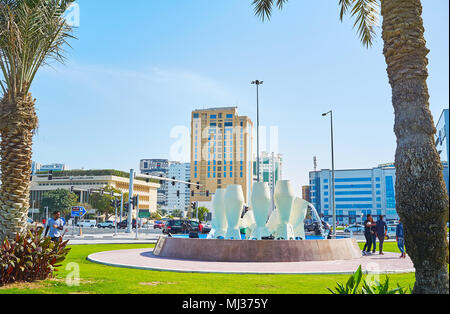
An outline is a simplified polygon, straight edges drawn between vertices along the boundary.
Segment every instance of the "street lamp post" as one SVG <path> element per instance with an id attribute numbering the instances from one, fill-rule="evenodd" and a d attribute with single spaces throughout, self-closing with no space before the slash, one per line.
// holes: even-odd
<path id="1" fill-rule="evenodd" d="M 334 144 L 333 123 L 333 113 L 331 109 L 330 111 L 321 115 L 325 117 L 329 114 L 330 114 L 331 128 L 331 144 L 332 164 L 332 185 L 331 183 L 332 189 L 332 193 L 333 223 L 333 235 L 336 236 L 336 216 L 335 195 L 335 176 L 334 155 Z"/>
<path id="2" fill-rule="evenodd" d="M 261 84 L 262 86 L 264 82 L 262 81 L 256 80 L 251 82 L 252 85 L 256 85 L 257 89 L 257 182 L 260 182 L 260 170 L 259 149 L 259 87 Z"/>

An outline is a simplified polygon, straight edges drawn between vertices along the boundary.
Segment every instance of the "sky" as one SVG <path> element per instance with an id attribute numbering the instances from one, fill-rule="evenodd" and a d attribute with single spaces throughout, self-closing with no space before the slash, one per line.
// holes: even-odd
<path id="1" fill-rule="evenodd" d="M 380 27 L 373 46 L 367 50 L 361 43 L 349 17 L 340 22 L 338 0 L 307 1 L 290 0 L 283 11 L 274 10 L 272 19 L 263 23 L 254 14 L 251 0 L 137 0 L 132 2 L 101 0 L 78 0 L 79 25 L 67 51 L 67 62 L 63 65 L 53 63 L 41 69 L 31 89 L 36 101 L 39 124 L 33 147 L 33 160 L 43 164 L 64 163 L 71 169 L 96 169 L 139 170 L 139 160 L 156 158 L 181 159 L 189 154 L 189 146 L 182 155 L 173 153 L 182 139 L 189 135 L 191 110 L 215 107 L 238 106 L 239 113 L 256 121 L 256 90 L 250 82 L 257 79 L 265 81 L 260 90 L 260 124 L 268 130 L 261 140 L 264 148 L 276 147 L 283 156 L 283 179 L 291 180 L 297 192 L 309 182 L 309 172 L 313 170 L 313 156 L 317 156 L 319 169 L 331 169 L 330 119 L 321 114 L 333 109 L 335 160 L 336 169 L 372 168 L 380 164 L 394 161 L 396 142 L 393 130 L 394 116 L 384 57 Z M 423 0 L 423 14 L 429 58 L 429 76 L 430 107 L 436 124 L 442 110 L 449 105 L 449 0 Z M 278 129 L 278 143 L 269 144 L 270 127 Z"/>

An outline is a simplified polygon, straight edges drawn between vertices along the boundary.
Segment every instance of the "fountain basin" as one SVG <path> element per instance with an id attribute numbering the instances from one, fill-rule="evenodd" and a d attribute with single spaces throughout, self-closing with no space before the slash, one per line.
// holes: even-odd
<path id="1" fill-rule="evenodd" d="M 362 258 L 361 251 L 355 239 L 311 240 L 300 241 L 294 240 L 233 240 L 211 239 L 192 239 L 160 237 L 153 252 L 153 254 L 159 257 L 176 259 L 219 262 L 292 262 L 317 261 L 350 260 Z"/>

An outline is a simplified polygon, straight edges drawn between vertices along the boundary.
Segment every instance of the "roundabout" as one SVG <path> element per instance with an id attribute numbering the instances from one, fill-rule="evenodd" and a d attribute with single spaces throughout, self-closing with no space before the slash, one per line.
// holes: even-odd
<path id="1" fill-rule="evenodd" d="M 92 262 L 109 266 L 134 269 L 175 272 L 192 273 L 213 273 L 236 274 L 353 274 L 361 264 L 363 272 L 385 274 L 408 273 L 415 271 L 412 262 L 408 257 L 405 259 L 400 259 L 398 253 L 385 253 L 385 255 L 379 255 L 365 256 L 357 259 L 345 260 L 321 261 L 287 262 L 219 262 L 188 260 L 173 258 L 160 257 L 153 254 L 153 249 L 140 249 L 112 251 L 95 253 L 88 256 L 86 259 Z"/>

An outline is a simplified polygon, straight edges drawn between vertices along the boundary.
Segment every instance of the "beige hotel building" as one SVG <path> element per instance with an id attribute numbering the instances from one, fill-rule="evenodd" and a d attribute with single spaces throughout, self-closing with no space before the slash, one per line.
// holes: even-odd
<path id="1" fill-rule="evenodd" d="M 191 186 L 191 202 L 211 202 L 213 196 L 217 189 L 224 189 L 230 184 L 242 185 L 245 199 L 248 204 L 252 183 L 253 164 L 252 160 L 253 122 L 246 116 L 239 116 L 237 107 L 227 107 L 223 108 L 213 108 L 193 111 L 191 123 L 191 183 L 201 184 L 201 187 Z"/>

